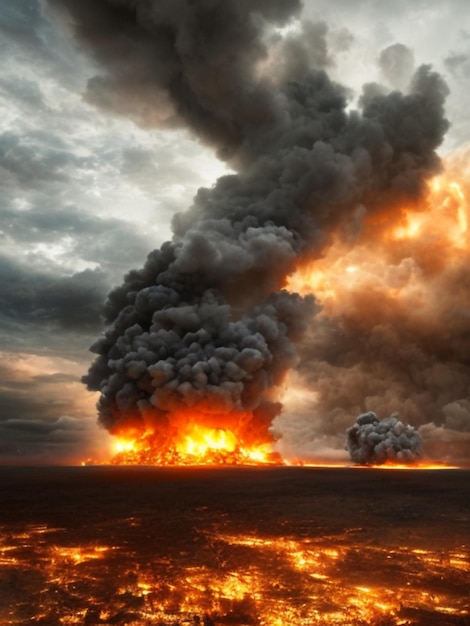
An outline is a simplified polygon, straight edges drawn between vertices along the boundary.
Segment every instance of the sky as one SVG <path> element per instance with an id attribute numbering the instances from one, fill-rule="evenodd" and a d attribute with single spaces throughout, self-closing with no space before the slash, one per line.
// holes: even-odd
<path id="1" fill-rule="evenodd" d="M 0 9 L 0 179 L 2 190 L 0 205 L 0 463 L 77 463 L 88 458 L 101 458 L 109 454 L 113 439 L 97 423 L 96 394 L 89 392 L 80 380 L 93 360 L 89 348 L 104 329 L 100 313 L 108 292 L 130 269 L 142 266 L 148 253 L 171 237 L 172 216 L 190 206 L 199 187 L 208 187 L 229 170 L 213 150 L 181 124 L 161 124 L 161 114 L 151 102 L 138 116 L 97 105 L 89 96 L 90 81 L 106 72 L 88 48 L 73 36 L 72 30 L 57 10 L 57 0 L 51 7 L 46 0 L 6 0 Z M 445 110 L 451 126 L 439 151 L 443 156 L 464 148 L 470 140 L 470 9 L 466 0 L 399 0 L 395 1 L 304 0 L 302 18 L 316 24 L 327 24 L 326 48 L 311 47 L 334 80 L 348 87 L 349 108 L 355 109 L 364 83 L 381 83 L 389 89 L 402 89 L 415 68 L 427 62 L 444 77 L 450 91 Z M 402 44 L 400 62 L 381 53 L 393 44 Z M 301 430 L 307 444 L 315 439 L 315 427 L 306 422 Z M 281 38 L 295 32 L 299 25 L 293 22 L 277 32 Z M 311 399 L 307 393 L 297 401 L 307 404 Z"/>

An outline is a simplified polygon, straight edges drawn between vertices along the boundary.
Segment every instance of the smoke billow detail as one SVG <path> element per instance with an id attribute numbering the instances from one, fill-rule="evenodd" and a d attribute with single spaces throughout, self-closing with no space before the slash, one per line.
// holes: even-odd
<path id="1" fill-rule="evenodd" d="M 331 80 L 324 70 L 327 26 L 300 29 L 296 46 L 291 37 L 283 52 L 282 70 L 273 70 L 268 32 L 300 13 L 300 2 L 289 0 L 166 0 L 48 0 L 63 14 L 69 14 L 77 40 L 91 52 L 103 68 L 103 75 L 90 80 L 85 97 L 92 103 L 116 114 L 128 115 L 142 125 L 185 126 L 199 139 L 211 145 L 236 173 L 221 177 L 211 189 L 200 189 L 188 211 L 174 216 L 173 239 L 149 254 L 145 267 L 129 272 L 122 285 L 110 292 L 105 308 L 107 330 L 91 349 L 98 355 L 85 379 L 88 389 L 100 392 L 99 422 L 113 433 L 154 433 L 162 446 L 188 416 L 205 424 L 234 430 L 241 440 L 268 441 L 268 427 L 281 408 L 275 392 L 289 369 L 316 359 L 304 337 L 321 310 L 313 295 L 302 295 L 286 290 L 286 278 L 301 265 L 319 258 L 336 237 L 357 237 L 364 216 L 378 221 L 408 202 L 417 202 L 424 194 L 427 180 L 441 170 L 436 151 L 448 127 L 443 108 L 447 90 L 441 78 L 426 65 L 416 69 L 407 94 L 365 91 L 361 111 L 348 110 L 348 91 Z"/>
<path id="2" fill-rule="evenodd" d="M 419 460 L 421 453 L 422 437 L 412 426 L 405 424 L 397 418 L 393 416 L 380 420 L 374 412 L 368 412 L 358 416 L 354 425 L 347 430 L 347 448 L 353 462 L 363 465 L 380 465 L 388 463 L 411 463 Z"/>

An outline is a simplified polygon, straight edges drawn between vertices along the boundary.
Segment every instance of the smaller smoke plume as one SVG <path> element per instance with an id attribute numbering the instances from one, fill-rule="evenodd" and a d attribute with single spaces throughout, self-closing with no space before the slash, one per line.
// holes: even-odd
<path id="1" fill-rule="evenodd" d="M 355 424 L 347 430 L 347 448 L 353 461 L 358 464 L 365 465 L 380 465 L 389 462 L 410 463 L 416 461 L 420 456 L 420 452 L 422 439 L 419 433 L 411 426 L 405 424 L 393 416 L 380 420 L 374 412 L 368 412 L 358 416 Z"/>

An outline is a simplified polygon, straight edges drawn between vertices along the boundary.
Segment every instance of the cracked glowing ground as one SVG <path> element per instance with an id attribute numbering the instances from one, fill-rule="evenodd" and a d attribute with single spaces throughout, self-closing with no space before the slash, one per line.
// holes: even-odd
<path id="1" fill-rule="evenodd" d="M 85 468 L 0 469 L 0 497 L 9 507 L 2 507 L 0 554 L 0 624 L 5 625 L 43 624 L 48 626 L 76 624 L 241 626 L 362 625 L 462 625 L 470 622 L 469 470 L 410 470 L 387 472 L 373 469 L 267 468 L 171 468 L 89 467 Z"/>

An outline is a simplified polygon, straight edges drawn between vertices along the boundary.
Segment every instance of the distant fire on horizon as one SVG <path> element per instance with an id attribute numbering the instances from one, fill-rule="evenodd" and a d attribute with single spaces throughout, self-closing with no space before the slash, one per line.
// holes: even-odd
<path id="1" fill-rule="evenodd" d="M 277 464 L 285 461 L 275 440 L 288 441 L 291 453 L 300 461 L 309 441 L 321 436 L 343 443 L 347 430 L 352 461 L 360 463 L 416 463 L 416 450 L 430 438 L 435 446 L 470 431 L 470 317 L 469 174 L 464 153 L 441 160 L 437 152 L 448 128 L 444 107 L 448 89 L 443 79 L 428 66 L 418 67 L 403 93 L 368 84 L 356 104 L 349 101 L 348 90 L 330 79 L 321 63 L 312 67 L 309 46 L 326 46 L 326 30 L 305 24 L 282 35 L 281 27 L 298 17 L 301 7 L 299 0 L 190 2 L 181 0 L 176 11 L 172 4 L 133 0 L 48 0 L 73 18 L 67 20 L 79 43 L 92 53 L 104 73 L 88 83 L 87 99 L 95 105 L 128 116 L 143 125 L 184 126 L 199 140 L 211 145 L 232 170 L 209 189 L 200 189 L 190 209 L 173 217 L 173 238 L 149 254 L 144 268 L 132 270 L 110 294 L 105 306 L 106 333 L 91 348 L 98 355 L 84 381 L 90 390 L 99 392 L 99 423 L 118 439 L 115 462 L 166 464 Z M 352 436 L 356 415 L 396 416 L 393 448 L 371 433 L 380 451 L 369 457 L 355 448 Z M 309 417 L 294 414 L 285 422 L 280 392 L 291 386 L 314 391 Z M 121 50 L 127 50 L 127 64 L 121 64 Z"/>

